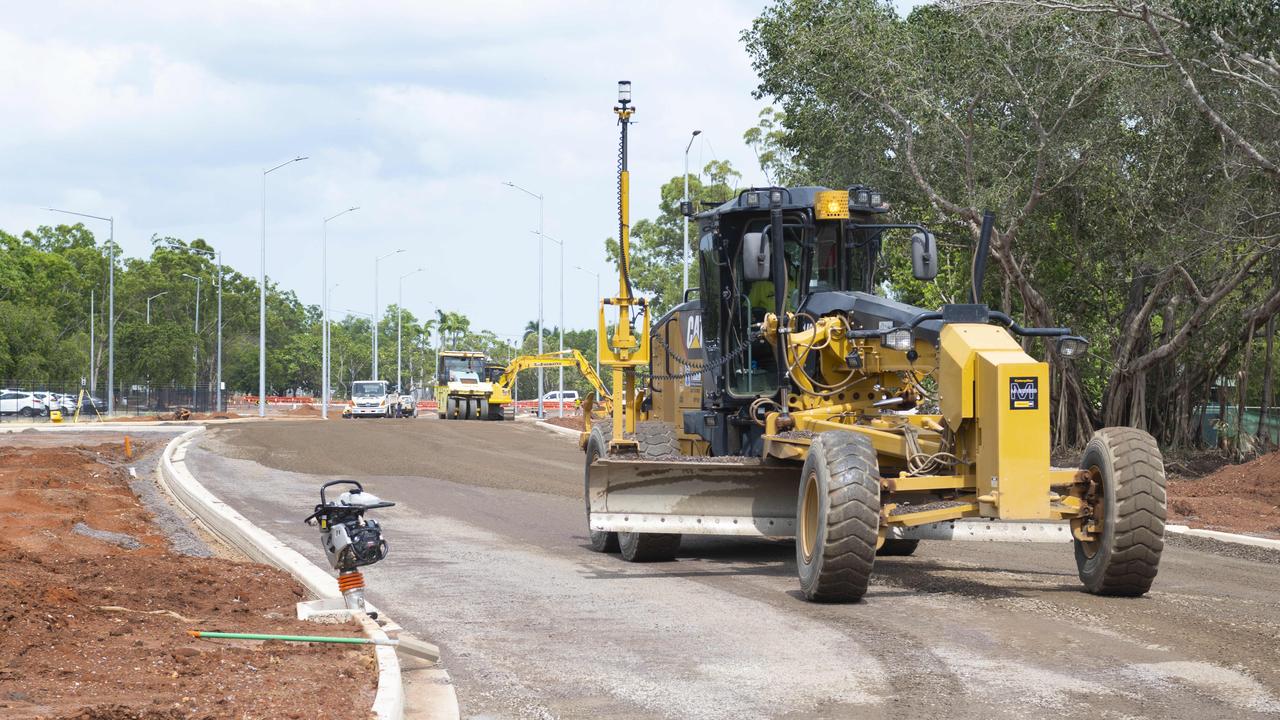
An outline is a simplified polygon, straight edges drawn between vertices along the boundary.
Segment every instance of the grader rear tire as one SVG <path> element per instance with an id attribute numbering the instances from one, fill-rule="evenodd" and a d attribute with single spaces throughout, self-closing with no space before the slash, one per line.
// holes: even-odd
<path id="1" fill-rule="evenodd" d="M 1086 447 L 1080 467 L 1089 472 L 1101 489 L 1093 506 L 1095 514 L 1101 521 L 1101 533 L 1094 542 L 1083 542 L 1077 538 L 1074 543 L 1079 576 L 1088 592 L 1100 595 L 1131 597 L 1141 596 L 1149 590 L 1157 573 L 1162 549 L 1167 508 L 1166 481 L 1162 457 L 1155 440 L 1146 432 L 1132 428 L 1104 428 L 1096 432 Z"/>
<path id="2" fill-rule="evenodd" d="M 876 556 L 911 556 L 916 550 L 920 541 L 917 539 L 906 540 L 896 539 L 886 539 L 882 546 L 876 552 Z"/>
<path id="3" fill-rule="evenodd" d="M 674 560 L 681 541 L 681 535 L 669 533 L 652 533 L 618 532 L 621 557 L 629 562 L 666 562 Z M 674 425 L 658 420 L 637 422 L 634 435 L 640 459 L 652 460 L 667 456 L 680 454 L 679 445 Z"/>
<path id="4" fill-rule="evenodd" d="M 589 482 L 590 465 L 597 459 L 607 454 L 608 443 L 612 433 L 611 421 L 601 421 L 593 425 L 586 447 L 586 459 L 584 475 L 584 501 L 589 518 L 590 509 Z M 618 533 L 592 530 L 588 526 L 591 549 L 596 552 L 605 553 L 619 552 L 619 542 Z"/>
<path id="5" fill-rule="evenodd" d="M 812 441 L 802 474 L 797 507 L 797 564 L 802 593 L 807 600 L 822 602 L 856 602 L 864 596 L 875 560 L 880 510 L 880 481 L 876 453 L 869 439 L 855 432 L 831 431 L 822 433 Z"/>

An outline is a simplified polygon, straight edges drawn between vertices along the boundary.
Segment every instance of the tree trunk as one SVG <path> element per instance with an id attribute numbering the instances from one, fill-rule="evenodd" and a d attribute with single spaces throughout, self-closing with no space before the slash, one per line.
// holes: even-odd
<path id="1" fill-rule="evenodd" d="M 1248 388 L 1252 346 L 1252 342 L 1255 326 L 1251 320 L 1248 327 L 1243 356 L 1237 380 L 1237 409 L 1235 446 L 1234 450 L 1237 460 L 1243 460 L 1249 454 L 1252 444 L 1247 438 L 1244 419 L 1247 407 Z"/>

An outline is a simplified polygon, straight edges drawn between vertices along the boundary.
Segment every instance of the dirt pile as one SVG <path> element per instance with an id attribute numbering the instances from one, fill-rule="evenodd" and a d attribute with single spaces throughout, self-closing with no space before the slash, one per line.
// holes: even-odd
<path id="1" fill-rule="evenodd" d="M 354 625 L 320 626 L 292 619 L 303 590 L 284 573 L 261 565 L 175 555 L 128 487 L 122 446 L 112 443 L 88 447 L 0 446 L 0 552 L 6 570 L 0 580 L 0 715 L 6 719 L 79 718 L 90 720 L 271 717 L 367 717 L 374 691 L 374 659 L 368 650 L 336 649 L 332 646 L 197 640 L 185 634 L 190 629 L 298 634 L 359 635 Z"/>
<path id="2" fill-rule="evenodd" d="M 585 426 L 585 421 L 582 415 L 559 417 L 549 415 L 546 419 L 547 423 L 561 427 L 569 428 L 578 431 L 582 431 Z"/>
<path id="3" fill-rule="evenodd" d="M 1202 528 L 1280 537 L 1280 452 L 1273 452 L 1246 463 L 1226 466 L 1210 474 L 1194 479 L 1171 477 L 1169 481 L 1170 520 Z"/>

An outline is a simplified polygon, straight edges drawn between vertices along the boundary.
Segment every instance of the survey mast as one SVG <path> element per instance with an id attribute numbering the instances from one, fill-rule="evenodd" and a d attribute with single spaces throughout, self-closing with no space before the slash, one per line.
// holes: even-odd
<path id="1" fill-rule="evenodd" d="M 614 107 L 620 129 L 618 165 L 619 260 L 619 284 L 617 296 L 602 299 L 599 312 L 597 353 L 602 365 L 611 369 L 613 402 L 612 407 L 613 423 L 610 450 L 636 450 L 636 441 L 624 439 L 624 433 L 634 432 L 639 409 L 635 378 L 637 368 L 648 364 L 650 317 L 647 300 L 633 295 L 629 274 L 630 250 L 628 144 L 628 128 L 635 108 L 631 106 L 631 82 L 623 80 L 618 82 L 618 105 Z M 608 332 L 606 309 L 613 305 L 617 311 L 612 336 Z M 641 331 L 638 337 L 632 328 L 637 318 L 641 320 Z"/>

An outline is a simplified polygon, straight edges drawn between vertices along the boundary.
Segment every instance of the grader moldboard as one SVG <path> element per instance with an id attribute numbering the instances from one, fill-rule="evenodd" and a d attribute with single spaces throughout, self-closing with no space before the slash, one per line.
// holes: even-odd
<path id="1" fill-rule="evenodd" d="M 585 501 L 592 548 L 634 561 L 671 561 L 684 534 L 795 537 L 798 573 L 804 598 L 816 601 L 856 602 L 865 594 L 877 555 L 910 555 L 922 539 L 1072 540 L 1083 587 L 1100 595 L 1137 596 L 1147 593 L 1158 570 L 1166 511 L 1163 458 L 1150 435 L 1132 428 L 1103 428 L 1088 442 L 1078 470 L 1050 467 L 1049 366 L 1030 357 L 1016 338 L 1047 338 L 1064 361 L 1083 353 L 1087 342 L 1063 328 L 1027 328 L 977 302 L 992 216 L 985 217 L 975 260 L 972 303 L 929 311 L 873 294 L 881 244 L 887 232 L 910 231 L 914 275 L 925 281 L 937 275 L 937 242 L 920 224 L 877 222 L 888 209 L 879 194 L 867 188 L 774 187 L 749 190 L 697 216 L 700 291 L 650 326 L 647 304 L 630 292 L 626 131 L 632 112 L 629 84 L 620 85 L 620 294 L 601 303 L 599 357 L 613 372 L 612 419 L 589 425 L 581 440 L 586 453 Z M 612 336 L 606 333 L 605 307 L 620 308 Z M 649 387 L 636 388 L 636 369 L 648 365 Z"/>

